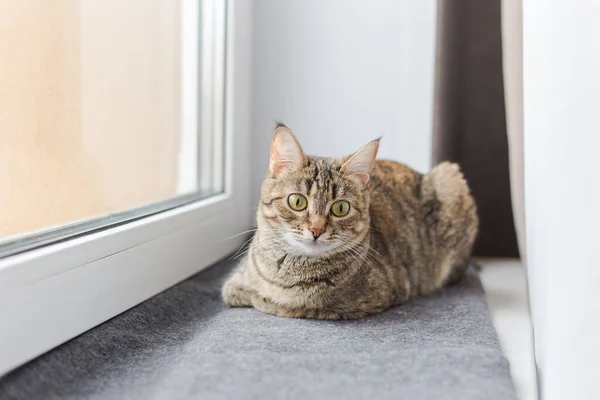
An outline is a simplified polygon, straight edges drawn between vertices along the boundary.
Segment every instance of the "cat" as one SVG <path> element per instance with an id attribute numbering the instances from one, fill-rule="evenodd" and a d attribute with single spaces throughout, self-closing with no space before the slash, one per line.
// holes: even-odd
<path id="1" fill-rule="evenodd" d="M 246 257 L 229 276 L 222 289 L 222 298 L 231 307 L 253 307 L 263 312 L 285 317 L 335 320 L 360 318 L 385 311 L 416 296 L 428 294 L 460 280 L 466 271 L 479 224 L 475 202 L 457 164 L 443 162 L 424 175 L 400 163 L 376 159 L 380 140 L 373 140 L 348 157 L 328 158 L 306 156 L 293 132 L 283 124 L 277 124 L 272 141 L 268 171 L 262 186 L 257 216 L 257 230 L 252 240 Z"/>

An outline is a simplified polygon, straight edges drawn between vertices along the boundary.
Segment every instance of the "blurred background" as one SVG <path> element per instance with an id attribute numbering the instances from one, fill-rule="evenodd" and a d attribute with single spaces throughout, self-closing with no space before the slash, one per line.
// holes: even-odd
<path id="1" fill-rule="evenodd" d="M 255 3 L 252 97 L 252 166 L 257 172 L 266 169 L 269 142 L 275 120 L 285 121 L 297 134 L 308 153 L 328 156 L 348 154 L 373 138 L 384 135 L 379 157 L 397 159 L 423 172 L 442 159 L 460 162 L 478 200 L 482 224 L 475 252 L 479 256 L 518 256 L 510 203 L 500 32 L 500 1 L 466 2 L 450 6 L 434 1 L 388 1 L 306 2 L 263 0 Z M 2 0 L 0 51 L 5 61 L 0 64 L 0 130 L 0 209 L 0 239 L 113 213 L 195 191 L 198 185 L 190 184 L 189 174 L 198 157 L 185 149 L 193 146 L 195 132 L 185 128 L 183 88 L 188 87 L 182 57 L 186 44 L 185 2 L 135 0 L 126 2 L 98 0 L 47 2 L 43 1 L 17 2 Z M 252 175 L 253 198 L 258 198 L 262 171 Z"/>

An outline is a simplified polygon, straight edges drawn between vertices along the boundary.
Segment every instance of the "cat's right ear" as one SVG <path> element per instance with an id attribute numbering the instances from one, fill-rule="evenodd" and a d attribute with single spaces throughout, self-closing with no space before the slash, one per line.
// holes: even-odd
<path id="1" fill-rule="evenodd" d="M 274 133 L 271 145 L 269 169 L 271 176 L 275 177 L 284 170 L 299 170 L 304 164 L 306 157 L 297 139 L 291 130 L 284 126 L 280 125 L 276 129 Z"/>
<path id="2" fill-rule="evenodd" d="M 363 185 L 369 181 L 369 175 L 376 158 L 381 137 L 368 143 L 352 155 L 348 157 L 344 164 L 342 166 L 340 170 L 345 176 L 353 177 L 355 179 Z"/>

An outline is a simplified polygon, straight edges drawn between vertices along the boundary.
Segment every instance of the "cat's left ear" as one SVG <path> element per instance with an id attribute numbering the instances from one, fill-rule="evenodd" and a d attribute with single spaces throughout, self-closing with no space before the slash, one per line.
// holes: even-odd
<path id="1" fill-rule="evenodd" d="M 367 183 L 369 179 L 369 175 L 376 158 L 381 137 L 370 142 L 353 154 L 349 156 L 339 171 L 345 176 L 353 177 L 363 185 Z"/>
<path id="2" fill-rule="evenodd" d="M 282 124 L 278 124 L 273 136 L 271 147 L 269 169 L 271 176 L 277 176 L 282 170 L 298 170 L 305 164 L 306 157 L 296 137 L 291 130 Z"/>

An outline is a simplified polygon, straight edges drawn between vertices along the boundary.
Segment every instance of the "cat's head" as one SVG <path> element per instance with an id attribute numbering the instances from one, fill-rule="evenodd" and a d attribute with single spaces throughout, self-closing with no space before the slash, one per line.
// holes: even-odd
<path id="1" fill-rule="evenodd" d="M 276 129 L 272 140 L 269 167 L 262 188 L 259 209 L 259 228 L 266 238 L 266 243 L 283 246 L 289 253 L 315 257 L 338 251 L 353 251 L 353 246 L 365 237 L 370 226 L 368 185 L 370 172 L 375 160 L 379 144 L 379 139 L 370 142 L 353 154 L 345 157 L 333 158 L 310 157 L 305 155 L 295 135 L 286 126 L 279 124 Z"/>

